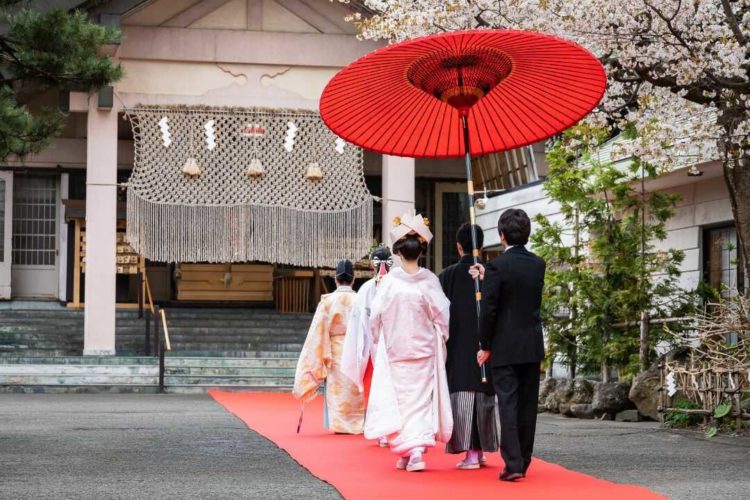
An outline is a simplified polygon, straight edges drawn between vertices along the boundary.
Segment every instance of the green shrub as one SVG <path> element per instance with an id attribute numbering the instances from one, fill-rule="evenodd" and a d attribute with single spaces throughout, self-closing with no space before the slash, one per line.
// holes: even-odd
<path id="1" fill-rule="evenodd" d="M 675 428 L 683 428 L 697 425 L 701 420 L 700 414 L 686 413 L 678 411 L 667 412 L 665 416 L 665 423 L 668 427 Z M 680 399 L 675 401 L 674 407 L 678 409 L 699 409 L 699 406 L 695 402 Z"/>

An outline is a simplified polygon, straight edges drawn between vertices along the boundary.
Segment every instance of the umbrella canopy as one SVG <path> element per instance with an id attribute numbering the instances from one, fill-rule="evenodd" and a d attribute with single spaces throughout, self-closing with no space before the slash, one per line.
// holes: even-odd
<path id="1" fill-rule="evenodd" d="M 384 154 L 411 157 L 449 158 L 465 156 L 465 140 L 462 119 L 466 118 L 472 156 L 517 148 L 543 140 L 572 126 L 591 111 L 603 96 L 607 78 L 602 65 L 590 52 L 578 45 L 559 38 L 531 32 L 504 30 L 473 30 L 439 34 L 391 45 L 362 57 L 337 73 L 325 88 L 320 103 L 321 116 L 328 127 L 343 139 L 367 149 Z"/>

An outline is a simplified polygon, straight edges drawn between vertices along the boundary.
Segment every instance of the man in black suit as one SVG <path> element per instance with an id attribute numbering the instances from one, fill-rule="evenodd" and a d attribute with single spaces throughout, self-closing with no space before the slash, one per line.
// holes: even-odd
<path id="1" fill-rule="evenodd" d="M 498 228 L 500 241 L 505 250 L 502 255 L 488 263 L 484 272 L 480 324 L 480 350 L 477 355 L 479 365 L 490 362 L 494 386 L 500 409 L 501 435 L 501 453 L 506 467 L 499 476 L 502 481 L 514 481 L 524 477 L 531 461 L 535 433 L 541 362 L 544 357 L 544 347 L 540 311 L 546 263 L 526 248 L 530 233 L 530 221 L 524 210 L 508 209 L 499 217 Z"/>

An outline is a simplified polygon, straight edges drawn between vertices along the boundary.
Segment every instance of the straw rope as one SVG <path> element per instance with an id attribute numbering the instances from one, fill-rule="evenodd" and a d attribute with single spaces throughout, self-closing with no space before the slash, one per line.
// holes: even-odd
<path id="1" fill-rule="evenodd" d="M 372 198 L 365 184 L 361 149 L 342 143 L 321 121 L 318 114 L 307 111 L 200 107 L 138 107 L 128 111 L 135 141 L 134 170 L 128 183 L 127 234 L 129 244 L 150 260 L 165 262 L 235 262 L 260 261 L 306 266 L 331 266 L 344 257 L 355 260 L 367 254 L 372 240 Z M 318 173 L 323 172 L 320 180 L 306 173 Z"/>

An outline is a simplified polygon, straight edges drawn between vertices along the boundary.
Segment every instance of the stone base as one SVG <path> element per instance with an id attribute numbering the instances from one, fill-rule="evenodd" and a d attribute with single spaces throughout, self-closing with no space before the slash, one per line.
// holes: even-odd
<path id="1" fill-rule="evenodd" d="M 639 410 L 625 410 L 617 413 L 614 420 L 621 422 L 639 422 L 642 420 L 641 416 L 638 411 Z"/>
<path id="2" fill-rule="evenodd" d="M 113 356 L 116 354 L 114 349 L 84 349 L 83 354 L 85 356 Z"/>

